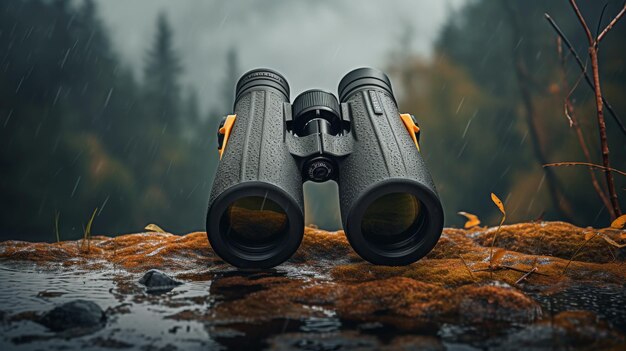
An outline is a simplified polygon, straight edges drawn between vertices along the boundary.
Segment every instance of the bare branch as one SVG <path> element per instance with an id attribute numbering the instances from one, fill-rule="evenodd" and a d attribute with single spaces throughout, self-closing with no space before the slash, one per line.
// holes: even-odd
<path id="1" fill-rule="evenodd" d="M 575 115 L 574 107 L 570 99 L 571 94 L 582 78 L 579 77 L 576 84 L 564 98 L 565 101 L 564 106 L 565 113 L 570 123 L 570 127 L 574 127 L 579 144 L 588 163 L 592 163 L 591 156 L 584 137 L 582 129 L 579 124 Z M 592 185 L 603 204 L 607 209 L 611 217 L 615 217 L 614 209 L 607 195 L 600 185 L 597 179 L 593 168 L 587 168 L 591 178 Z M 557 36 L 557 47 L 561 70 L 561 75 L 563 90 L 568 89 L 568 84 L 565 67 L 565 57 L 563 56 L 562 43 L 561 38 Z"/>
<path id="2" fill-rule="evenodd" d="M 598 36 L 596 40 L 596 45 L 599 43 L 620 19 L 626 12 L 626 2 L 621 10 L 615 17 L 605 28 Z"/>
<path id="3" fill-rule="evenodd" d="M 604 31 L 594 40 L 587 24 L 577 5 L 575 0 L 570 0 L 569 2 L 586 34 L 589 43 L 588 50 L 593 76 L 593 84 L 595 95 L 596 114 L 597 118 L 600 141 L 600 148 L 608 192 L 614 214 L 612 218 L 621 215 L 621 211 L 617 193 L 615 188 L 614 179 L 610 164 L 610 152 L 607 137 L 606 126 L 603 109 L 604 103 L 600 81 L 598 51 L 598 45 L 599 41 L 608 31 L 621 17 L 624 11 L 621 11 L 611 22 L 605 31 Z M 626 3 L 623 9 L 626 10 Z"/>
<path id="4" fill-rule="evenodd" d="M 566 45 L 573 56 L 578 65 L 582 71 L 586 82 L 591 89 L 595 91 L 595 87 L 591 79 L 587 73 L 586 66 L 569 40 L 549 14 L 545 13 L 546 19 Z M 605 99 L 607 98 L 602 97 L 603 104 L 604 104 L 611 115 L 620 128 L 623 134 L 626 135 L 626 126 L 622 123 L 620 118 L 618 117 L 610 103 Z"/>
<path id="5" fill-rule="evenodd" d="M 588 40 L 590 46 L 594 46 L 595 41 L 594 40 L 590 30 L 584 18 L 577 5 L 575 0 L 569 0 L 570 4 L 575 12 L 580 23 L 584 30 Z"/>
<path id="6" fill-rule="evenodd" d="M 621 171 L 613 168 L 608 168 L 601 165 L 593 164 L 594 163 L 580 162 L 558 162 L 556 163 L 550 163 L 542 165 L 542 167 L 547 167 L 568 166 L 588 166 L 586 167 L 601 169 L 601 170 L 614 172 L 624 176 L 626 176 L 626 172 Z"/>

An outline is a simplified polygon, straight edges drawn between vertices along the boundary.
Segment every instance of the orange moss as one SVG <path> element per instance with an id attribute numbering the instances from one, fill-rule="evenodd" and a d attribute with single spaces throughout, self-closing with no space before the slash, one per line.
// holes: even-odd
<path id="1" fill-rule="evenodd" d="M 56 243 L 36 243 L 16 241 L 7 241 L 0 244 L 0 259 L 32 261 L 43 265 L 60 264 L 94 269 L 102 266 L 104 262 L 108 262 L 131 271 L 142 271 L 153 268 L 168 269 L 182 269 L 192 266 L 206 266 L 219 262 L 210 249 L 205 232 L 195 232 L 183 236 L 161 233 L 145 233 L 124 235 L 113 238 L 102 236 L 93 237 L 88 245 L 81 240 Z"/>
<path id="2" fill-rule="evenodd" d="M 351 248 L 343 231 L 329 232 L 310 227 L 305 227 L 303 240 L 300 247 L 291 260 L 293 262 L 306 262 L 313 263 L 320 260 L 331 261 L 355 261 L 360 259 Z"/>
<path id="3" fill-rule="evenodd" d="M 276 285 L 254 292 L 249 293 L 239 299 L 231 301 L 225 301 L 217 305 L 215 309 L 215 317 L 219 320 L 242 321 L 257 321 L 270 320 L 280 318 L 300 319 L 309 316 L 323 316 L 322 312 L 309 308 L 303 301 L 307 295 L 301 293 L 305 287 L 300 281 L 289 281 L 285 278 L 286 284 Z"/>
<path id="4" fill-rule="evenodd" d="M 336 309 L 344 318 L 370 316 L 374 314 L 381 313 L 411 317 L 425 317 L 445 314 L 450 312 L 453 306 L 447 303 L 452 293 L 448 290 L 436 285 L 420 282 L 413 279 L 401 277 L 395 277 L 386 279 L 345 286 L 341 290 L 339 298 L 336 302 Z"/>
<path id="5" fill-rule="evenodd" d="M 586 228 L 581 228 L 565 222 L 542 222 L 540 223 L 523 223 L 502 226 L 495 245 L 504 249 L 536 255 L 550 255 L 566 259 L 570 259 L 585 240 L 585 234 L 600 232 L 619 242 L 618 230 Z M 610 262 L 615 259 L 609 250 L 609 246 L 601 237 L 596 237 L 588 242 L 577 256 L 576 260 L 601 263 Z M 475 239 L 478 244 L 489 247 L 497 228 L 490 228 L 476 233 Z"/>
<path id="6" fill-rule="evenodd" d="M 480 250 L 480 246 L 469 236 L 473 235 L 480 228 L 474 228 L 467 230 L 452 228 L 445 228 L 436 246 L 426 257 L 435 259 L 448 258 L 457 258 L 461 255 L 471 253 Z"/>
<path id="7" fill-rule="evenodd" d="M 408 330 L 427 327 L 428 321 L 445 321 L 451 318 L 463 318 L 472 323 L 488 321 L 532 322 L 541 314 L 536 302 L 514 287 L 529 287 L 550 295 L 579 282 L 623 284 L 626 279 L 626 270 L 620 261 L 613 262 L 606 243 L 600 238 L 593 239 L 582 252 L 581 260 L 569 262 L 569 258 L 584 239 L 586 230 L 559 221 L 503 226 L 496 245 L 508 250 L 495 265 L 495 270 L 489 272 L 488 254 L 494 228 L 474 228 L 469 230 L 446 228 L 438 244 L 427 257 L 413 264 L 399 267 L 376 266 L 362 260 L 352 250 L 343 232 L 328 232 L 310 227 L 306 228 L 301 247 L 291 260 L 274 270 L 242 271 L 230 268 L 212 252 L 205 232 L 196 232 L 181 236 L 164 233 L 144 233 L 124 235 L 113 238 L 98 236 L 92 238 L 88 252 L 82 240 L 57 243 L 34 243 L 10 241 L 0 243 L 0 259 L 10 261 L 31 261 L 43 267 L 74 267 L 82 269 L 120 268 L 113 294 L 121 297 L 133 294 L 133 302 L 149 300 L 182 308 L 188 302 L 176 299 L 161 301 L 160 297 L 142 293 L 142 287 L 136 284 L 136 275 L 127 272 L 142 272 L 155 268 L 175 273 L 176 279 L 210 281 L 211 309 L 187 309 L 168 317 L 175 320 L 201 320 L 213 323 L 236 322 L 260 322 L 285 318 L 298 319 L 335 313 L 342 319 L 363 322 L 375 321 Z M 554 323 L 585 345 L 595 345 L 590 337 L 593 333 L 576 329 L 578 325 L 599 325 L 585 314 L 559 314 Z M 518 279 L 535 266 L 538 270 L 517 285 Z M 208 304 L 209 295 L 192 302 L 200 305 Z M 617 241 L 618 231 L 603 230 Z M 612 333 L 601 328 L 597 332 Z"/>
<path id="8" fill-rule="evenodd" d="M 494 272 L 477 272 L 488 268 L 488 247 L 495 229 L 475 228 L 469 230 L 446 228 L 438 244 L 427 257 L 409 266 L 397 267 L 375 266 L 361 260 L 350 247 L 342 231 L 329 232 L 310 227 L 306 227 L 302 245 L 287 265 L 304 264 L 335 281 L 346 283 L 358 283 L 400 277 L 410 278 L 423 283 L 454 287 L 497 279 L 512 285 L 537 262 L 538 272 L 528 277 L 524 284 L 551 284 L 560 280 L 619 282 L 626 279 L 626 273 L 619 263 L 602 263 L 612 260 L 608 246 L 601 238 L 596 238 L 587 243 L 579 259 L 587 262 L 573 261 L 563 275 L 569 259 L 584 239 L 584 234 L 592 229 L 579 228 L 563 222 L 542 222 L 503 226 L 496 245 L 509 250 L 498 265 L 512 267 L 523 272 L 507 269 L 501 269 Z M 93 237 L 87 248 L 83 240 L 54 243 L 37 243 L 10 241 L 0 243 L 0 259 L 29 261 L 48 266 L 58 265 L 88 269 L 100 269 L 110 264 L 134 273 L 154 268 L 170 271 L 184 271 L 178 274 L 179 278 L 196 280 L 213 278 L 215 267 L 228 267 L 211 251 L 205 232 L 195 232 L 183 236 L 161 233 L 144 233 L 123 235 L 113 238 L 98 236 Z M 282 279 L 265 278 L 248 283 L 258 285 L 281 284 Z M 619 230 L 600 230 L 618 240 Z M 246 284 L 247 278 L 232 278 L 232 284 Z"/>
<path id="9" fill-rule="evenodd" d="M 483 322 L 484 320 L 518 322 L 529 322 L 538 318 L 541 314 L 541 309 L 539 305 L 529 297 L 525 295 L 521 292 L 511 288 L 495 286 L 470 286 L 460 287 L 456 292 L 456 296 L 459 315 L 468 321 L 474 323 Z"/>

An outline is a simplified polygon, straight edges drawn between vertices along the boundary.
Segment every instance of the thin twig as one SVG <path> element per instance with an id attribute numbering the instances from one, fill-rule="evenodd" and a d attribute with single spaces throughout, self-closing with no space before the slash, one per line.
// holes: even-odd
<path id="1" fill-rule="evenodd" d="M 575 1 L 576 0 L 569 0 L 570 4 L 574 11 L 587 37 L 589 43 L 592 44 L 594 43 L 594 40 L 590 30 Z"/>
<path id="2" fill-rule="evenodd" d="M 586 64 L 585 65 L 575 49 L 572 44 L 549 14 L 545 13 L 544 15 L 549 23 L 566 45 L 584 75 L 585 80 L 587 84 L 591 89 L 595 91 L 595 86 L 591 79 L 587 73 Z M 626 126 L 622 123 L 620 118 L 615 112 L 612 106 L 606 98 L 602 97 L 603 104 L 604 104 L 611 115 L 620 128 L 623 134 L 626 135 Z"/>
<path id="3" fill-rule="evenodd" d="M 608 2 L 606 3 L 605 3 L 602 9 L 601 13 L 599 17 L 597 26 L 595 34 L 596 36 L 597 37 L 600 32 L 600 27 L 602 23 L 602 20 L 604 16 L 604 14 L 608 6 Z"/>
<path id="4" fill-rule="evenodd" d="M 492 272 L 500 270 L 510 270 L 522 273 L 527 273 L 527 271 L 522 269 L 511 266 L 505 265 L 498 265 L 500 266 L 489 267 L 475 270 L 472 272 Z M 548 276 L 550 275 L 538 272 L 534 273 L 540 275 L 544 276 Z"/>
<path id="5" fill-rule="evenodd" d="M 625 3 L 620 11 L 598 36 L 596 42 L 596 47 L 599 43 L 620 19 L 626 12 L 626 3 Z"/>
<path id="6" fill-rule="evenodd" d="M 588 48 L 589 56 L 591 60 L 591 64 L 593 76 L 593 81 L 595 89 L 596 111 L 600 141 L 601 150 L 603 165 L 606 169 L 604 170 L 609 197 L 615 214 L 612 218 L 621 215 L 621 211 L 617 194 L 614 182 L 613 174 L 610 170 L 610 153 L 608 144 L 605 119 L 604 119 L 602 95 L 599 71 L 598 46 L 597 48 L 598 38 L 594 41 L 588 27 L 577 5 L 575 0 L 570 0 L 570 3 L 580 22 L 588 38 L 589 45 Z M 611 23 L 615 22 L 622 16 L 619 13 Z"/>
<path id="7" fill-rule="evenodd" d="M 535 265 L 531 270 L 527 272 L 515 282 L 516 285 L 520 283 L 528 277 L 533 273 L 537 271 L 538 269 Z"/>
<path id="8" fill-rule="evenodd" d="M 570 99 L 572 93 L 574 88 L 573 88 L 565 98 L 565 112 L 570 124 L 570 127 L 573 127 L 576 133 L 579 144 L 588 163 L 592 163 L 591 156 L 584 137 L 582 129 L 579 124 L 574 112 L 574 107 Z M 608 210 L 611 217 L 615 216 L 610 200 L 600 185 L 592 168 L 588 168 L 591 179 L 592 185 L 607 210 Z M 565 60 L 562 48 L 562 38 L 557 36 L 557 48 L 559 59 L 561 66 L 561 72 L 562 84 L 565 91 L 568 87 L 565 65 Z M 580 77 L 576 84 L 580 81 Z"/>
<path id="9" fill-rule="evenodd" d="M 591 163 L 583 162 L 556 162 L 558 163 L 554 163 L 544 164 L 543 167 L 548 167 L 569 166 L 588 166 L 586 167 L 601 169 L 601 170 L 614 172 L 624 176 L 626 176 L 626 172 L 621 171 L 613 168 L 607 168 L 603 166 Z"/>
<path id="10" fill-rule="evenodd" d="M 588 240 L 584 240 L 584 242 L 580 245 L 579 245 L 570 259 L 564 268 L 561 274 L 562 277 L 566 272 L 567 269 L 576 256 L 577 256 L 581 249 L 587 245 L 587 243 L 594 239 L 598 234 L 599 233 L 594 233 L 594 235 Z"/>

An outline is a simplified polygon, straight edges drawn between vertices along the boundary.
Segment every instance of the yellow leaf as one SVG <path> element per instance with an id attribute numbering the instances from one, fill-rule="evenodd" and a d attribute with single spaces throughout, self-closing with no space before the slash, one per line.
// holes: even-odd
<path id="1" fill-rule="evenodd" d="M 586 241 L 590 240 L 594 235 L 595 237 L 595 233 L 593 232 L 587 232 L 585 235 L 584 240 Z"/>
<path id="2" fill-rule="evenodd" d="M 626 224 L 626 214 L 624 214 L 617 218 L 612 222 L 610 227 L 614 229 L 623 229 Z"/>
<path id="3" fill-rule="evenodd" d="M 621 248 L 626 247 L 626 244 L 619 244 L 610 238 L 604 235 L 602 236 L 605 241 L 611 245 L 617 247 L 617 248 Z"/>
<path id="4" fill-rule="evenodd" d="M 479 225 L 481 222 L 476 215 L 462 211 L 457 213 L 467 218 L 468 219 L 465 224 L 464 227 L 466 229 Z"/>
<path id="5" fill-rule="evenodd" d="M 503 215 L 507 215 L 506 214 L 503 203 L 502 202 L 494 193 L 491 193 L 491 198 L 492 200 L 496 205 L 499 209 Z"/>
<path id="6" fill-rule="evenodd" d="M 157 225 L 155 224 L 148 224 L 144 229 L 150 232 L 152 232 L 165 233 L 165 231 Z"/>

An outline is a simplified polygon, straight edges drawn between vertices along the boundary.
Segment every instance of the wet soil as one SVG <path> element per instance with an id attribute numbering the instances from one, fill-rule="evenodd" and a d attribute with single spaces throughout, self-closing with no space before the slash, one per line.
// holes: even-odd
<path id="1" fill-rule="evenodd" d="M 203 231 L 180 236 L 164 233 L 142 233 L 49 244 L 12 241 L 0 242 L 0 349 L 199 349 L 341 350 L 396 349 L 617 349 L 626 349 L 626 269 L 624 251 L 608 244 L 604 237 L 623 244 L 625 232 L 612 229 L 579 228 L 563 222 L 538 222 L 502 226 L 495 244 L 496 259 L 490 262 L 490 245 L 498 228 L 479 227 L 468 230 L 446 228 L 437 246 L 427 257 L 412 265 L 401 267 L 376 266 L 363 261 L 351 250 L 343 233 L 307 228 L 302 246 L 291 260 L 275 269 L 259 271 L 240 271 L 226 264 L 213 254 Z M 74 300 L 89 300 L 104 310 L 106 321 L 97 327 L 52 331 L 41 323 L 43 316 L 55 307 Z M 182 284 L 173 284 L 166 289 L 153 290 L 138 282 L 151 269 L 159 270 Z"/>

